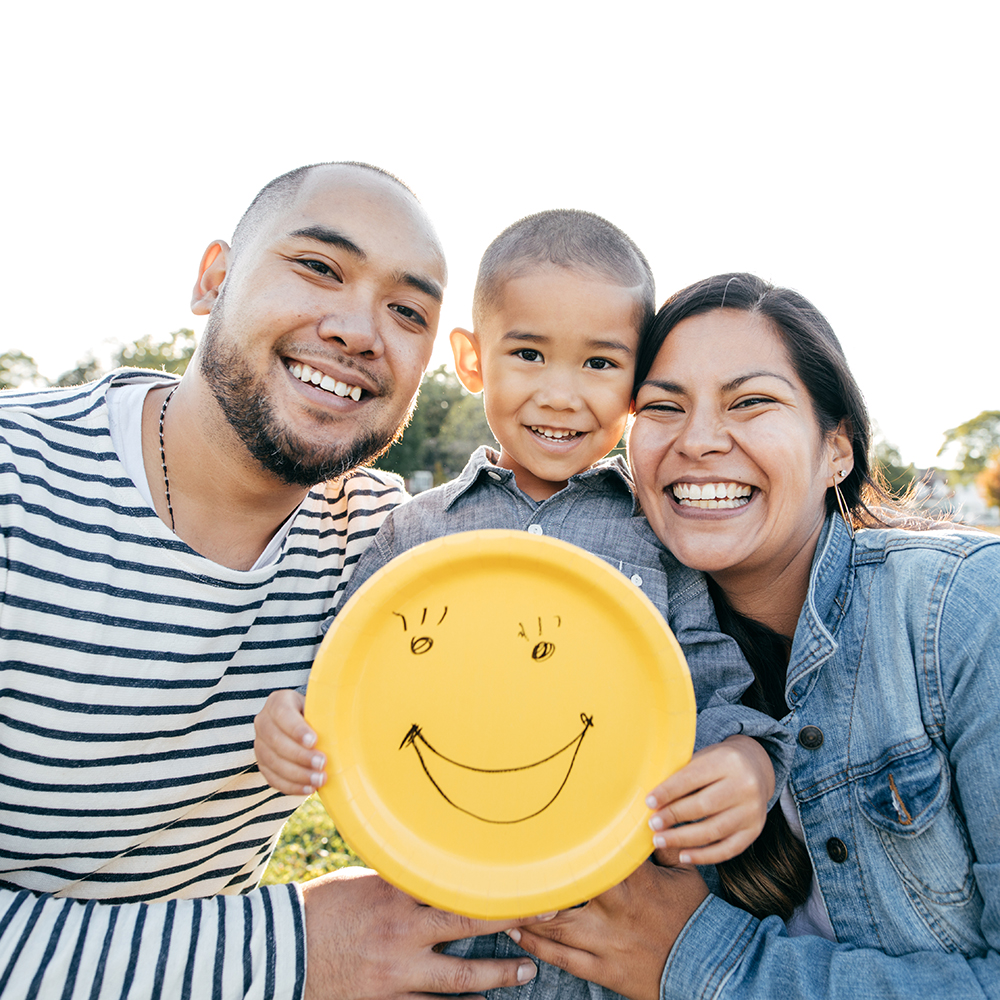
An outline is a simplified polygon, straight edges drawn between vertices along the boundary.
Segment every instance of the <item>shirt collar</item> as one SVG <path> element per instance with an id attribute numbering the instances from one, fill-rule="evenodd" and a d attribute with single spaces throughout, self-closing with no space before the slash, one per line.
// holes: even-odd
<path id="1" fill-rule="evenodd" d="M 461 473 L 450 485 L 447 507 L 449 507 L 476 485 L 485 479 L 504 484 L 516 485 L 513 471 L 498 466 L 499 453 L 489 446 L 480 446 L 472 455 Z M 627 463 L 621 455 L 602 459 L 592 467 L 571 477 L 570 482 L 597 486 L 606 482 L 611 488 L 620 489 L 632 495 L 631 477 Z"/>

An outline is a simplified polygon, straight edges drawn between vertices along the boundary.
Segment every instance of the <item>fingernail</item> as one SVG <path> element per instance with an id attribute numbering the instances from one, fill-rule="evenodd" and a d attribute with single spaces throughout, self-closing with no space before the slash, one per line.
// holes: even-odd
<path id="1" fill-rule="evenodd" d="M 651 809 L 656 808 L 658 804 L 656 798 L 652 795 L 648 795 L 645 800 L 645 804 Z"/>
<path id="2" fill-rule="evenodd" d="M 316 771 L 321 771 L 325 766 L 325 755 L 321 754 L 317 754 L 313 756 L 311 763 L 312 768 Z"/>
<path id="3" fill-rule="evenodd" d="M 303 735 L 301 740 L 303 747 L 310 749 L 316 745 L 317 739 L 317 735 L 313 732 L 309 731 Z"/>
<path id="4" fill-rule="evenodd" d="M 524 983 L 534 978 L 536 974 L 536 968 L 533 963 L 527 962 L 519 966 L 517 972 L 517 979 L 519 983 Z"/>
<path id="5" fill-rule="evenodd" d="M 666 843 L 664 836 L 653 836 L 653 843 L 654 847 L 659 849 L 665 847 Z"/>
<path id="6" fill-rule="evenodd" d="M 325 783 L 326 777 L 325 773 L 321 772 L 316 772 L 311 777 L 313 788 L 319 788 Z"/>
<path id="7" fill-rule="evenodd" d="M 691 856 L 686 853 L 681 853 L 679 856 L 680 863 L 685 864 L 691 864 Z"/>
<path id="8" fill-rule="evenodd" d="M 535 919 L 538 921 L 547 921 L 553 919 L 558 913 L 558 911 L 554 911 L 538 915 Z"/>
<path id="9" fill-rule="evenodd" d="M 515 928 L 504 931 L 515 943 L 519 943 L 521 938 L 521 934 L 519 930 Z M 519 977 L 520 975 L 520 968 L 519 970 Z"/>
<path id="10" fill-rule="evenodd" d="M 665 824 L 661 817 L 657 815 L 650 818 L 649 823 L 650 828 L 655 831 L 660 831 L 664 829 Z"/>
<path id="11" fill-rule="evenodd" d="M 315 791 L 314 787 L 306 785 L 302 787 L 302 794 L 306 795 L 310 795 Z"/>

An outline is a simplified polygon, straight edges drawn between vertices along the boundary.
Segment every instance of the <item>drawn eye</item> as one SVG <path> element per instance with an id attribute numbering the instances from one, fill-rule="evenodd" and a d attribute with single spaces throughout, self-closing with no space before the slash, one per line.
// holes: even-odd
<path id="1" fill-rule="evenodd" d="M 555 644 L 547 641 L 540 641 L 533 647 L 531 655 L 533 660 L 538 661 L 548 660 L 555 652 Z"/>
<path id="2" fill-rule="evenodd" d="M 409 643 L 410 652 L 416 656 L 423 655 L 431 650 L 434 644 L 433 638 L 428 635 L 414 636 Z M 405 634 L 409 631 L 406 617 L 401 612 L 392 612 L 392 614 L 400 619 Z M 420 623 L 422 627 L 427 621 L 428 610 L 425 606 L 422 610 Z M 439 626 L 444 620 L 448 612 L 446 605 L 436 623 Z"/>

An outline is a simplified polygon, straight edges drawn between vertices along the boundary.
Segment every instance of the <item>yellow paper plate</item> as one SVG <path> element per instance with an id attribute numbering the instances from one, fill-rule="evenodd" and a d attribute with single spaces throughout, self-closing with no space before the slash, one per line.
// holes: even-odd
<path id="1" fill-rule="evenodd" d="M 326 756 L 328 780 L 319 795 L 347 843 L 388 881 L 424 902 L 472 917 L 506 919 L 561 909 L 589 899 L 626 878 L 652 850 L 644 794 L 691 758 L 695 728 L 694 694 L 683 654 L 670 629 L 643 593 L 607 563 L 568 543 L 519 531 L 482 530 L 443 537 L 408 551 L 374 574 L 343 609 L 320 647 L 311 676 L 304 710 Z"/>

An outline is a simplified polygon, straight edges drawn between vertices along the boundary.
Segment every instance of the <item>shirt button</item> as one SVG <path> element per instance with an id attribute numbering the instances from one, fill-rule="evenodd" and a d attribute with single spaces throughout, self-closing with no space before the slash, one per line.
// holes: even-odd
<path id="1" fill-rule="evenodd" d="M 493 471 L 488 471 L 487 473 L 488 477 L 496 481 L 501 481 L 501 475 Z"/>
<path id="2" fill-rule="evenodd" d="M 848 850 L 843 841 L 838 838 L 830 838 L 826 844 L 827 852 L 831 860 L 839 864 L 844 863 L 848 857 Z"/>
<path id="3" fill-rule="evenodd" d="M 633 574 L 630 579 L 632 583 L 638 587 L 642 587 L 642 577 L 638 574 Z"/>
<path id="4" fill-rule="evenodd" d="M 802 728 L 798 735 L 798 741 L 801 746 L 810 750 L 816 750 L 824 743 L 824 735 L 821 729 L 815 726 L 809 725 Z"/>
<path id="5" fill-rule="evenodd" d="M 527 529 L 528 533 L 535 535 L 543 535 L 543 530 L 541 526 L 537 524 L 530 524 Z"/>

